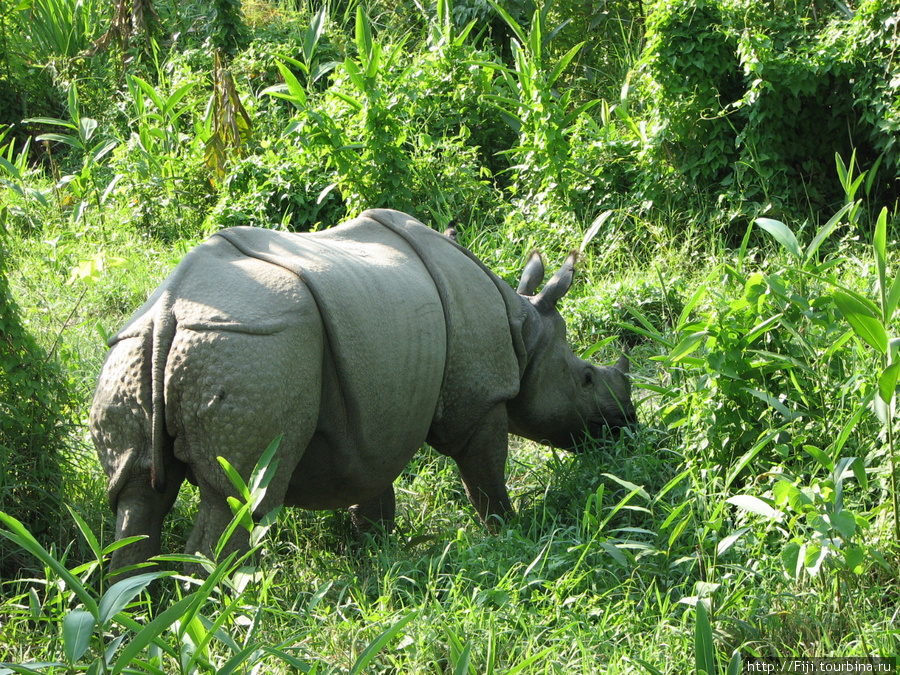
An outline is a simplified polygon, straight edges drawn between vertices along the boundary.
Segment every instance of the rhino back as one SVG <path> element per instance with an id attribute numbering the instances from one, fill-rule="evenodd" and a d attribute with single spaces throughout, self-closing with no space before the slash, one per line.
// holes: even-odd
<path id="1" fill-rule="evenodd" d="M 447 333 L 440 296 L 426 267 L 405 239 L 364 218 L 336 228 L 312 235 L 297 235 L 247 228 L 235 228 L 218 233 L 245 255 L 291 272 L 311 293 L 322 321 L 325 338 L 325 363 L 322 406 L 317 433 L 295 474 L 306 478 L 292 485 L 292 492 L 302 493 L 300 504 L 319 509 L 341 505 L 341 494 L 359 496 L 361 488 L 391 483 L 425 439 L 437 406 L 445 366 Z"/>

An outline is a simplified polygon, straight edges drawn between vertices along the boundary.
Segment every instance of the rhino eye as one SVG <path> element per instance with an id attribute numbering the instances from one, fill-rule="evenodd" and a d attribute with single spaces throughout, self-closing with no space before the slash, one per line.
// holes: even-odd
<path id="1" fill-rule="evenodd" d="M 589 367 L 584 370 L 583 383 L 585 387 L 589 387 L 593 385 L 593 367 Z"/>

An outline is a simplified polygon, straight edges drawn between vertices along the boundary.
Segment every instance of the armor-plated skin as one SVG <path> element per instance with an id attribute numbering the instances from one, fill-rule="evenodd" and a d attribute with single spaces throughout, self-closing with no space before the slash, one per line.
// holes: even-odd
<path id="1" fill-rule="evenodd" d="M 308 235 L 241 227 L 221 231 L 190 252 L 110 343 L 91 409 L 91 432 L 108 479 L 110 504 L 117 515 L 116 539 L 145 533 L 149 537 L 114 552 L 113 569 L 139 563 L 158 553 L 162 524 L 185 477 L 200 487 L 200 507 L 186 550 L 210 555 L 232 516 L 226 498 L 235 492 L 215 458 L 223 456 L 247 479 L 262 451 L 279 435 L 278 469 L 256 516 L 281 503 L 312 509 L 349 508 L 360 531 L 379 521 L 389 528 L 394 517 L 393 481 L 425 441 L 456 461 L 469 498 L 486 524 L 512 513 L 504 479 L 509 432 L 570 450 L 603 426 L 617 428 L 635 423 L 625 357 L 614 367 L 596 367 L 576 357 L 565 341 L 565 324 L 554 307 L 573 282 L 574 254 L 537 295 L 544 271 L 539 255 L 532 254 L 517 293 L 457 243 L 396 211 L 372 210 L 343 225 Z M 231 549 L 247 546 L 236 532 Z"/>

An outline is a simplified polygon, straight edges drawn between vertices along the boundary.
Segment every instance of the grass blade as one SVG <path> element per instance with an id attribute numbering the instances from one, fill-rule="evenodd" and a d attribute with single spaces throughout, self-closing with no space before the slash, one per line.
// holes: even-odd
<path id="1" fill-rule="evenodd" d="M 565 69 L 583 46 L 586 43 L 582 42 L 577 44 L 564 55 L 556 65 L 550 74 L 547 81 L 547 86 L 552 86 L 559 77 L 564 69 Z"/>
<path id="2" fill-rule="evenodd" d="M 844 205 L 818 232 L 804 253 L 804 264 L 807 264 L 815 254 L 823 243 L 833 231 L 847 212 L 852 208 L 853 204 L 849 203 Z"/>
<path id="3" fill-rule="evenodd" d="M 126 668 L 130 666 L 139 653 L 165 630 L 175 622 L 183 617 L 192 603 L 196 601 L 195 593 L 183 598 L 165 610 L 139 631 L 120 653 L 118 658 L 110 670 L 110 675 L 118 675 Z"/>
<path id="4" fill-rule="evenodd" d="M 411 620 L 417 616 L 417 612 L 413 611 L 398 621 L 380 635 L 363 651 L 354 664 L 350 671 L 350 675 L 357 675 L 365 669 L 381 649 L 397 635 Z"/>
<path id="5" fill-rule="evenodd" d="M 71 591 L 75 593 L 90 613 L 96 617 L 98 613 L 97 603 L 89 592 L 77 578 L 61 563 L 44 548 L 24 526 L 21 522 L 5 513 L 0 511 L 0 520 L 10 531 L 0 530 L 0 535 L 9 539 L 36 557 L 44 564 L 55 572 Z"/>
<path id="6" fill-rule="evenodd" d="M 535 654 L 508 671 L 507 671 L 506 675 L 515 675 L 526 670 L 529 666 L 550 654 L 554 651 L 554 647 L 549 647 Z"/>

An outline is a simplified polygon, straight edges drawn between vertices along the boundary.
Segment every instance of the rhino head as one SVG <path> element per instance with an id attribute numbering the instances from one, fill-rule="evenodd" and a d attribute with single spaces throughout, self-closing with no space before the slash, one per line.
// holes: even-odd
<path id="1" fill-rule="evenodd" d="M 636 424 L 636 413 L 631 397 L 631 389 L 628 377 L 629 359 L 623 354 L 614 367 L 596 366 L 576 356 L 566 340 L 566 325 L 555 306 L 572 285 L 577 252 L 571 253 L 560 270 L 555 274 L 539 293 L 535 293 L 544 276 L 544 266 L 540 255 L 536 250 L 530 257 L 517 290 L 524 306 L 525 316 L 522 326 L 522 338 L 527 356 L 519 394 L 507 405 L 510 432 L 538 442 L 569 450 L 576 450 L 586 439 L 599 437 L 605 427 L 615 431 Z"/>

